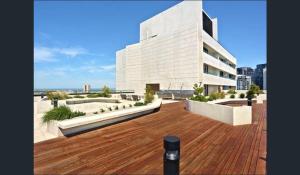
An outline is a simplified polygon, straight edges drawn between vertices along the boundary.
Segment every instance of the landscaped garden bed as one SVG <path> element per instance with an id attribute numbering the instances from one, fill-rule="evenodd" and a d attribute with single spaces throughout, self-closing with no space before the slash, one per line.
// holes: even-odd
<path id="1" fill-rule="evenodd" d="M 91 129 L 97 127 L 118 122 L 135 117 L 153 112 L 155 110 L 161 106 L 162 100 L 157 98 L 157 95 L 154 99 L 154 93 L 150 88 L 146 88 L 145 98 L 141 101 L 133 103 L 127 104 L 111 104 L 105 107 L 98 108 L 100 110 L 95 111 L 91 114 L 86 114 L 82 112 L 78 111 L 72 111 L 69 107 L 65 106 L 61 106 L 53 109 L 47 112 L 45 116 L 44 115 L 43 120 L 47 125 L 47 131 L 57 136 L 62 135 L 67 135 Z M 91 99 L 78 99 L 81 100 L 93 100 Z M 77 100 L 70 100 L 73 101 L 79 101 Z M 73 105 L 70 106 L 73 107 Z"/>

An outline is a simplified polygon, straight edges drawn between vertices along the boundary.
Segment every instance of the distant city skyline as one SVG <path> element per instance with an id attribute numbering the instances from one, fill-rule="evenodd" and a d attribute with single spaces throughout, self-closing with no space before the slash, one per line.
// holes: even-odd
<path id="1" fill-rule="evenodd" d="M 139 42 L 139 23 L 168 8 L 180 2 L 181 1 L 126 1 L 122 2 L 94 1 L 85 2 L 83 1 L 34 1 L 34 89 L 81 88 L 85 84 L 90 84 L 92 89 L 96 88 L 100 88 L 107 85 L 115 89 L 115 52 L 129 44 Z M 204 1 L 204 10 L 212 17 L 217 17 L 219 24 L 219 42 L 236 57 L 238 63 L 237 67 L 250 67 L 255 69 L 256 65 L 266 63 L 266 1 L 231 1 L 227 2 L 223 1 Z"/>

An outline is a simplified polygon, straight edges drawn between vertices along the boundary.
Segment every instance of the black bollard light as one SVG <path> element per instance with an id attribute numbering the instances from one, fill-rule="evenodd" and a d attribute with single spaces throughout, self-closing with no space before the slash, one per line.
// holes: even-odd
<path id="1" fill-rule="evenodd" d="M 54 98 L 53 101 L 54 108 L 57 108 L 58 106 L 58 99 L 56 98 Z"/>
<path id="2" fill-rule="evenodd" d="M 248 102 L 248 106 L 252 106 L 252 99 L 248 99 L 247 102 Z"/>
<path id="3" fill-rule="evenodd" d="M 180 153 L 180 140 L 178 137 L 174 136 L 168 136 L 164 137 L 164 150 L 165 148 L 164 157 L 164 175 L 179 175 L 179 171 Z"/>
<path id="4" fill-rule="evenodd" d="M 41 97 L 42 100 L 44 98 L 44 94 L 42 92 Z"/>

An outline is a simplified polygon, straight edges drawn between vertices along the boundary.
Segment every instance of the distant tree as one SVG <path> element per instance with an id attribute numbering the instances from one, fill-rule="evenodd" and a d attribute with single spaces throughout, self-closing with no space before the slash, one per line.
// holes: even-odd
<path id="1" fill-rule="evenodd" d="M 144 95 L 145 95 L 144 100 L 144 102 L 145 104 L 150 103 L 153 101 L 154 97 L 154 92 L 151 86 L 147 85 L 146 86 L 146 90 L 145 88 L 146 92 Z"/>
<path id="2" fill-rule="evenodd" d="M 250 90 L 254 92 L 252 93 L 259 95 L 261 91 L 259 86 L 255 84 L 253 84 L 250 86 Z"/>
<path id="3" fill-rule="evenodd" d="M 104 85 L 104 87 L 102 89 L 102 93 L 103 97 L 110 97 L 111 95 L 111 90 L 108 86 Z"/>

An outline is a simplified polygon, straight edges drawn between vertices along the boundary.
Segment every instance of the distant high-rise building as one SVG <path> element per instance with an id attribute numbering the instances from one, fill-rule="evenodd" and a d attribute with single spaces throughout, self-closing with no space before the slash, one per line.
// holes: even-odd
<path id="1" fill-rule="evenodd" d="M 263 71 L 263 89 L 266 90 L 267 88 L 267 68 L 264 68 Z"/>
<path id="2" fill-rule="evenodd" d="M 243 75 L 252 76 L 254 72 L 254 71 L 255 70 L 250 67 L 241 67 L 237 68 L 237 74 L 239 75 Z"/>
<path id="3" fill-rule="evenodd" d="M 91 86 L 89 84 L 85 84 L 83 87 L 83 92 L 85 93 L 89 93 Z"/>
<path id="4" fill-rule="evenodd" d="M 255 71 L 254 72 L 253 78 L 253 82 L 257 85 L 262 89 L 263 89 L 263 81 L 264 83 L 263 76 L 263 69 L 266 68 L 266 64 L 258 64 L 256 67 Z"/>
<path id="5" fill-rule="evenodd" d="M 238 68 L 237 69 L 237 90 L 248 90 L 250 87 L 252 83 L 252 81 L 251 77 L 253 76 L 254 70 L 250 67 L 240 67 Z"/>
<path id="6" fill-rule="evenodd" d="M 251 76 L 243 75 L 237 75 L 237 90 L 248 90 L 250 88 L 251 84 Z"/>

